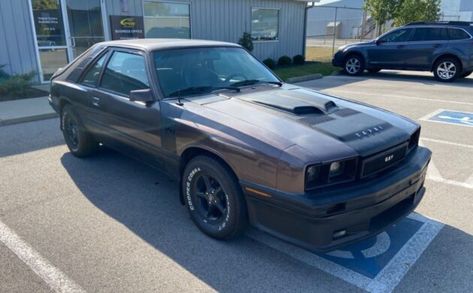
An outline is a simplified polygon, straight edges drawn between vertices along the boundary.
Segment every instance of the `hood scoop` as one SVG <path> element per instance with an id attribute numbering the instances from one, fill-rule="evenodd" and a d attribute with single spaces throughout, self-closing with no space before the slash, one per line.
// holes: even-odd
<path id="1" fill-rule="evenodd" d="M 303 92 L 282 90 L 272 90 L 274 91 L 261 92 L 245 95 L 238 97 L 244 100 L 287 112 L 296 115 L 308 115 L 313 114 L 322 115 L 327 114 L 338 108 L 334 102 L 326 98 L 310 96 Z"/>

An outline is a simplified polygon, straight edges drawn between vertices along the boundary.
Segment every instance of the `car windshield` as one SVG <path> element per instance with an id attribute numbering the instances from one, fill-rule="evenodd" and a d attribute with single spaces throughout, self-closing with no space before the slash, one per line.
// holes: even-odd
<path id="1" fill-rule="evenodd" d="M 279 80 L 274 75 L 274 74 L 247 52 L 243 49 L 239 48 L 225 47 L 208 47 L 204 48 L 189 48 L 183 49 L 161 50 L 154 52 L 154 57 L 157 75 L 159 83 L 165 97 L 186 96 L 196 94 L 203 94 L 219 90 L 234 90 L 238 91 L 239 87 L 261 83 L 262 84 L 280 84 Z"/>

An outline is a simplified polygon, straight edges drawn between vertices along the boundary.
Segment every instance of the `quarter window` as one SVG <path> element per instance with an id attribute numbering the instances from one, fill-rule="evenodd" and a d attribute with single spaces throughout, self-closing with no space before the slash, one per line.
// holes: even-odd
<path id="1" fill-rule="evenodd" d="M 461 29 L 454 29 L 450 28 L 449 30 L 448 28 L 449 35 L 451 40 L 460 40 L 469 39 L 470 37 L 470 35 L 463 30 Z"/>
<path id="2" fill-rule="evenodd" d="M 145 60 L 143 56 L 136 54 L 121 52 L 114 52 L 104 72 L 101 83 L 101 87 L 128 96 L 131 90 L 145 89 L 149 88 L 149 83 L 146 72 Z"/>
<path id="3" fill-rule="evenodd" d="M 88 85 L 92 86 L 96 86 L 105 60 L 107 55 L 108 54 L 104 54 L 101 58 L 98 59 L 95 63 L 87 72 L 82 80 L 82 83 Z"/>
<path id="4" fill-rule="evenodd" d="M 279 10 L 275 9 L 252 8 L 251 33 L 253 40 L 261 40 L 265 41 L 270 40 L 278 40 L 279 36 Z"/>

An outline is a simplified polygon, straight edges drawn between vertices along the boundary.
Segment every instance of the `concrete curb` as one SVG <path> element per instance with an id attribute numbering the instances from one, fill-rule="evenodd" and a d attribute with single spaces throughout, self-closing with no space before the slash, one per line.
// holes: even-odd
<path id="1" fill-rule="evenodd" d="M 0 120 L 0 126 L 4 126 L 22 123 L 35 121 L 49 119 L 58 117 L 58 113 L 48 113 L 44 114 L 30 116 L 22 117 L 12 119 L 4 120 Z"/>
<path id="2" fill-rule="evenodd" d="M 288 83 L 295 83 L 307 81 L 319 79 L 323 77 L 322 74 L 316 73 L 318 74 L 313 74 L 301 76 L 289 78 L 287 80 Z"/>

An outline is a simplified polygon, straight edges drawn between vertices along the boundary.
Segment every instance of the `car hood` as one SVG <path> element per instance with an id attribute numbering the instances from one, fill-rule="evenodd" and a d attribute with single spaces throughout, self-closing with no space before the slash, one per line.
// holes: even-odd
<path id="1" fill-rule="evenodd" d="M 345 45 L 340 47 L 339 50 L 343 50 L 354 47 L 364 46 L 369 45 L 373 45 L 375 44 L 375 40 L 369 40 L 371 41 L 359 42 L 347 44 Z"/>
<path id="2" fill-rule="evenodd" d="M 248 133 L 273 145 L 278 145 L 281 149 L 296 145 L 322 158 L 356 155 L 365 156 L 381 151 L 409 140 L 410 136 L 417 128 L 416 124 L 407 119 L 389 112 L 362 104 L 322 94 L 313 90 L 285 84 L 283 87 L 261 86 L 245 90 L 239 93 L 226 92 L 222 94 L 189 99 L 196 106 L 187 108 L 193 110 L 213 121 L 243 133 Z"/>

